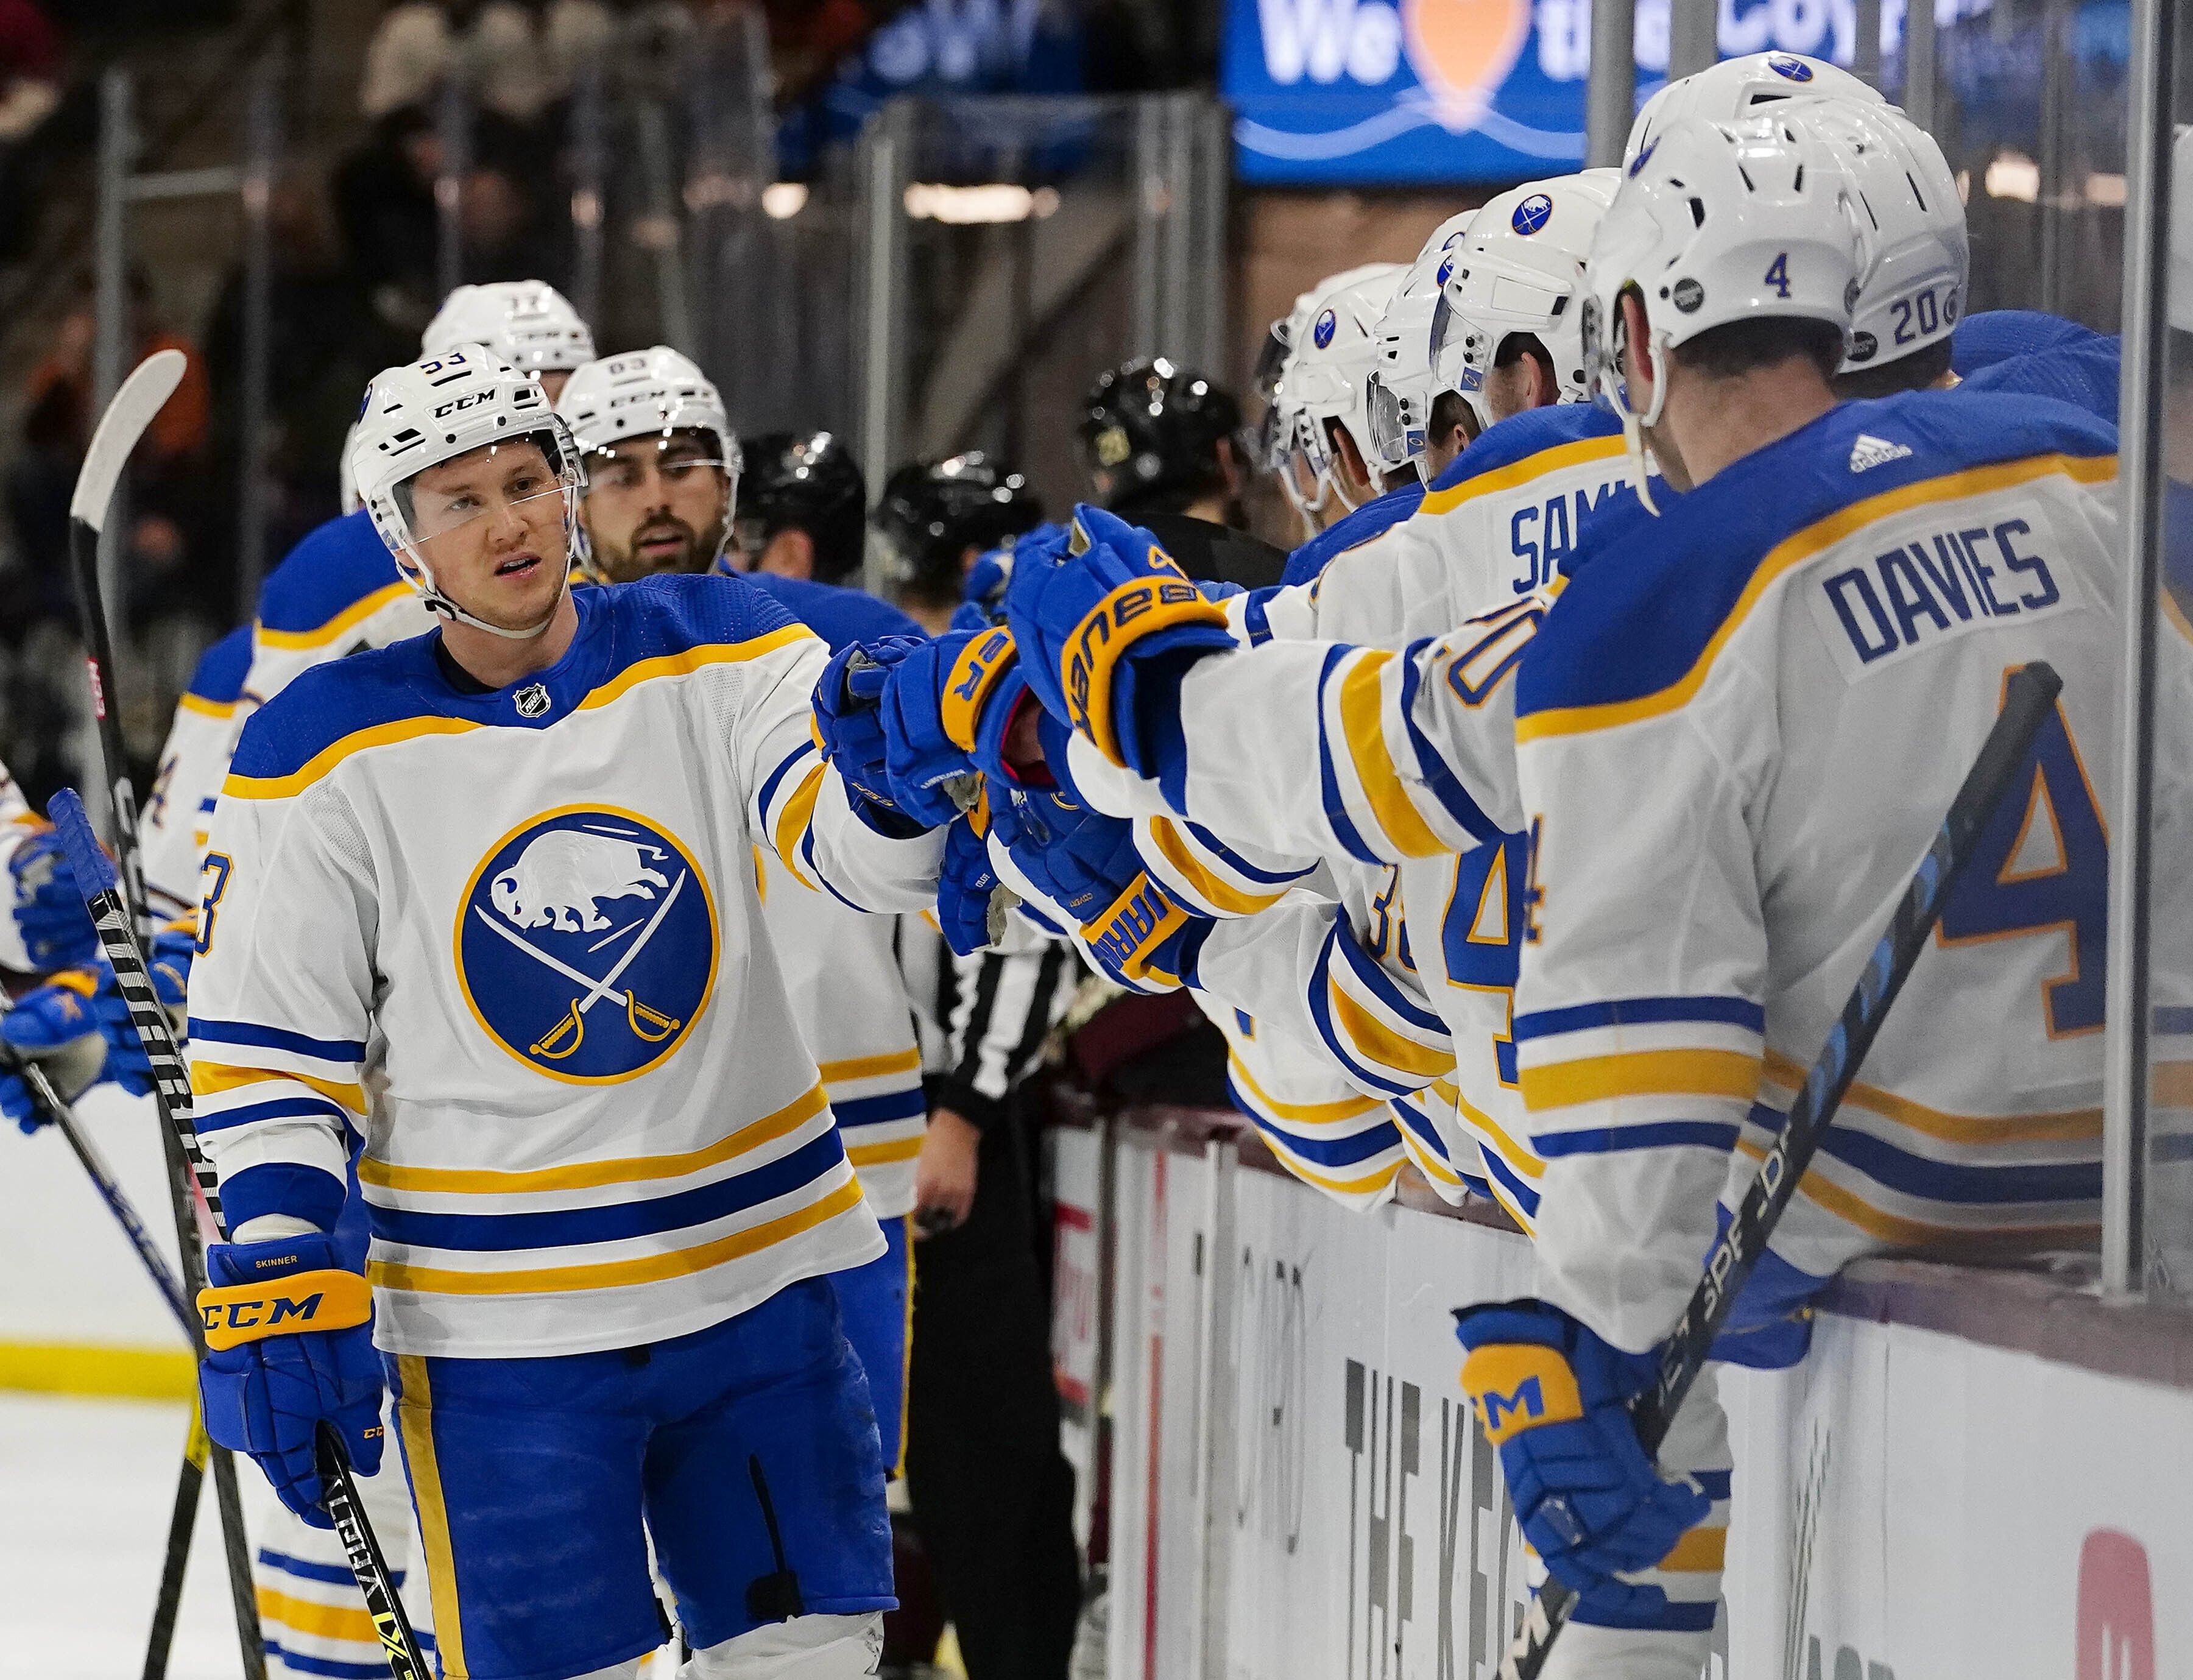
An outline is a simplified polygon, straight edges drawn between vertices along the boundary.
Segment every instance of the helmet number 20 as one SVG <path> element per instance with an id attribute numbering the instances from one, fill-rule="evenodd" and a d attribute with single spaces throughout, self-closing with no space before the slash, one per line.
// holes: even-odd
<path id="1" fill-rule="evenodd" d="M 1920 334 L 1931 334 L 1938 330 L 1942 323 L 1942 310 L 1932 287 L 1921 290 L 1915 297 L 1898 300 L 1891 307 L 1897 322 L 1892 340 L 1898 345 L 1910 344 Z"/>
<path id="2" fill-rule="evenodd" d="M 1787 251 L 1777 254 L 1763 277 L 1763 283 L 1775 288 L 1779 297 L 1785 300 L 1790 296 L 1790 283 L 1787 270 Z"/>

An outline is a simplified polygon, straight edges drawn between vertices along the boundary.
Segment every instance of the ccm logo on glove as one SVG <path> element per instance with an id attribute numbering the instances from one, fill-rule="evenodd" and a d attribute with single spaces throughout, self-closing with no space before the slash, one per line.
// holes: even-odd
<path id="1" fill-rule="evenodd" d="M 220 1351 L 276 1334 L 341 1329 L 366 1323 L 371 1313 L 370 1289 L 363 1276 L 344 1270 L 324 1270 L 289 1276 L 278 1280 L 202 1289 L 197 1300 L 209 1348 Z"/>
<path id="2" fill-rule="evenodd" d="M 1488 1346 L 1470 1353 L 1463 1368 L 1461 1380 L 1465 1391 L 1475 1398 L 1480 1421 L 1489 1443 L 1496 1447 L 1522 1431 L 1545 1424 L 1571 1421 L 1585 1414 L 1577 1384 L 1568 1361 L 1552 1348 L 1513 1344 Z"/>

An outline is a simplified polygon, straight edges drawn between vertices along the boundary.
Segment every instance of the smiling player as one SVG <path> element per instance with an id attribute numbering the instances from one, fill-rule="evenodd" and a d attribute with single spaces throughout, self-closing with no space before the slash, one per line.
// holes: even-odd
<path id="1" fill-rule="evenodd" d="M 934 896 L 937 844 L 869 806 L 817 757 L 809 719 L 825 645 L 738 580 L 668 577 L 574 595 L 568 585 L 579 454 L 535 380 L 473 345 L 376 379 L 352 455 L 365 503 L 405 580 L 443 622 L 438 632 L 308 672 L 247 725 L 215 817 L 192 1003 L 193 1087 L 235 1224 L 211 1266 L 229 1298 L 310 1272 L 329 1305 L 308 1329 L 293 1319 L 213 1354 L 203 1378 L 211 1429 L 257 1458 L 292 1509 L 314 1506 L 313 1425 L 334 1420 L 363 1468 L 376 1460 L 382 1383 L 394 1391 L 445 1671 L 503 1680 L 630 1676 L 662 1636 L 649 1571 L 650 1544 L 696 1653 L 687 1673 L 849 1676 L 871 1672 L 891 1588 L 881 1458 L 868 1395 L 825 1277 L 882 1252 L 759 922 L 751 852 L 766 843 L 794 871 L 870 909 L 916 908 Z M 325 1233 L 341 1203 L 346 1135 L 358 1131 L 374 1237 L 363 1281 L 335 1263 Z"/>

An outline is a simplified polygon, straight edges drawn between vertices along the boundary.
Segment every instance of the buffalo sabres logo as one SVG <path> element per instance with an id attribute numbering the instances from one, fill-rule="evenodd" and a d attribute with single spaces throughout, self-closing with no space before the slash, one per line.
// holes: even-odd
<path id="1" fill-rule="evenodd" d="M 673 1054 L 708 1002 L 719 954 L 715 910 L 706 881 L 687 850 L 664 830 L 633 813 L 609 807 L 570 807 L 541 814 L 507 834 L 483 860 L 464 894 L 455 942 L 459 979 L 476 1018 L 505 1050 L 548 1077 L 578 1083 L 615 1083 L 644 1073 Z"/>
<path id="2" fill-rule="evenodd" d="M 1511 227 L 1518 236 L 1529 237 L 1543 230 L 1550 220 L 1554 208 L 1549 195 L 1536 192 L 1518 204 L 1511 215 Z"/>

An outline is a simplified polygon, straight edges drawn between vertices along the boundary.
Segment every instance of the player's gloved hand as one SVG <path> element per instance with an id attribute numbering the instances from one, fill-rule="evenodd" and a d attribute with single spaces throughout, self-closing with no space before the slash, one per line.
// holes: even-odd
<path id="1" fill-rule="evenodd" d="M 990 910 L 1001 882 L 990 860 L 987 840 L 988 811 L 983 804 L 973 811 L 954 817 L 947 831 L 939 876 L 936 910 L 938 923 L 950 948 L 958 955 L 968 956 L 993 944 Z"/>
<path id="2" fill-rule="evenodd" d="M 1010 631 L 994 626 L 977 631 L 949 632 L 906 659 L 892 673 L 883 709 L 890 773 L 901 808 L 934 824 L 949 821 L 969 795 L 965 779 L 979 769 L 1006 782 L 1015 779 L 1004 763 L 1005 739 L 1016 711 L 1029 690 Z"/>
<path id="3" fill-rule="evenodd" d="M 1541 1300 L 1523 1300 L 1458 1310 L 1457 1335 L 1468 1351 L 1461 1377 L 1489 1441 L 1498 1449 L 1509 1494 L 1525 1535 L 1555 1576 L 1610 1614 L 1647 1613 L 1665 1605 L 1661 1589 L 1620 1582 L 1615 1574 L 1651 1568 L 1666 1556 L 1681 1535 L 1707 1516 L 1711 1502 L 1691 1483 L 1663 1481 L 1640 1447 L 1626 1402 L 1652 1383 L 1658 1361 L 1616 1348 L 1567 1314 Z"/>
<path id="4" fill-rule="evenodd" d="M 358 1473 L 371 1475 L 382 1455 L 381 1364 L 371 1342 L 369 1290 L 364 1277 L 340 1266 L 331 1237 L 316 1231 L 307 1236 L 212 1246 L 206 1255 L 209 1283 L 198 1300 L 210 1350 L 199 1368 L 203 1420 L 210 1438 L 232 1450 L 247 1452 L 256 1460 L 284 1504 L 312 1527 L 332 1527 L 321 1507 L 322 1487 L 315 1457 L 316 1426 L 324 1419 L 335 1424 Z"/>
<path id="5" fill-rule="evenodd" d="M 94 1003 L 99 1029 L 106 1042 L 107 1058 L 105 1074 L 133 1096 L 151 1095 L 155 1085 L 152 1067 L 112 970 L 102 963 Z M 179 1041 L 184 1037 L 186 987 L 196 947 L 195 934 L 188 923 L 172 923 L 157 931 L 146 960 L 154 990 Z"/>
<path id="6" fill-rule="evenodd" d="M 1100 508 L 1081 505 L 1063 536 L 1018 543 L 1006 594 L 1007 615 L 1030 683 L 1048 711 L 1080 730 L 1111 761 L 1150 780 L 1184 766 L 1185 751 L 1177 715 L 1177 685 L 1196 660 L 1234 647 L 1222 609 L 1206 599 L 1149 534 Z"/>
<path id="7" fill-rule="evenodd" d="M 40 971 L 89 964 L 99 956 L 99 940 L 59 837 L 49 826 L 40 826 L 18 846 L 9 862 L 15 926 L 34 969 Z"/>
<path id="8" fill-rule="evenodd" d="M 1169 991 L 1193 979 L 1196 957 L 1212 923 L 1176 902 L 1142 869 L 1132 823 L 1095 811 L 1062 775 L 1069 732 L 1046 713 L 1038 727 L 1050 769 L 1060 780 L 1047 788 L 1024 783 L 1003 791 L 992 781 L 993 830 L 1030 885 L 1077 925 L 1094 958 L 1116 983 L 1142 992 Z"/>
<path id="9" fill-rule="evenodd" d="M 103 1077 L 108 1052 L 100 1035 L 94 999 L 100 981 L 94 971 L 79 969 L 64 972 L 22 997 L 0 1020 L 0 1111 L 29 1134 L 52 1120 L 35 1102 L 26 1082 L 15 1070 L 23 1061 L 40 1062 L 60 1097 L 68 1102 Z"/>
<path id="10" fill-rule="evenodd" d="M 836 768 L 861 815 L 883 831 L 900 836 L 920 831 L 920 825 L 899 810 L 890 784 L 880 706 L 890 669 L 926 643 L 922 637 L 894 636 L 848 646 L 833 655 L 817 683 L 813 700 L 813 729 L 822 756 Z"/>

